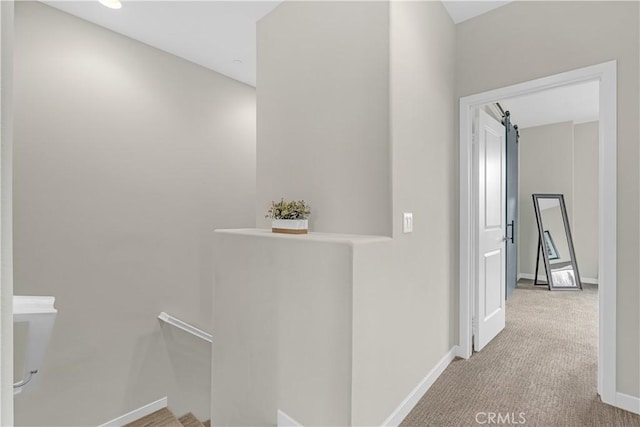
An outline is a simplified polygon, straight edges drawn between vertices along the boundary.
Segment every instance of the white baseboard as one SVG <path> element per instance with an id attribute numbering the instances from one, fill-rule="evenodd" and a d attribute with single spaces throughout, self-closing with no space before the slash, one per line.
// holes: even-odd
<path id="1" fill-rule="evenodd" d="M 581 277 L 581 281 L 584 283 L 591 284 L 599 284 L 598 278 Z M 534 274 L 526 273 L 522 273 L 518 274 L 518 280 L 523 279 L 535 280 L 534 279 Z M 542 275 L 538 274 L 538 280 L 546 283 L 547 277 L 546 279 L 546 275 Z"/>
<path id="2" fill-rule="evenodd" d="M 168 406 L 168 397 L 164 397 L 156 401 L 150 403 L 132 411 L 110 421 L 101 425 L 100 427 L 121 427 L 131 422 L 132 422 Z"/>
<path id="3" fill-rule="evenodd" d="M 279 409 L 277 412 L 277 427 L 303 427 L 302 424 L 297 421 Z"/>
<path id="4" fill-rule="evenodd" d="M 522 273 L 518 275 L 518 280 L 523 279 L 534 280 L 535 276 L 534 274 L 526 273 Z M 539 273 L 538 278 L 538 280 L 546 283 L 547 277 L 546 279 L 546 275 L 540 275 Z"/>
<path id="5" fill-rule="evenodd" d="M 627 411 L 640 415 L 640 398 L 631 396 L 623 393 L 617 392 L 616 395 L 616 406 Z"/>
<path id="6" fill-rule="evenodd" d="M 436 365 L 418 384 L 384 422 L 383 427 L 397 427 L 404 419 L 428 390 L 456 356 L 458 352 L 458 346 L 453 346 Z"/>

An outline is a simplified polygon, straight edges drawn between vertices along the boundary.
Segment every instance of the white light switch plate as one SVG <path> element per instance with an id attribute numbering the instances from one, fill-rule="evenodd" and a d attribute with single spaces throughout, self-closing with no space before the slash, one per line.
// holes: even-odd
<path id="1" fill-rule="evenodd" d="M 412 213 L 405 213 L 407 212 L 403 213 L 403 232 L 406 233 L 411 233 L 413 230 L 413 218 Z"/>

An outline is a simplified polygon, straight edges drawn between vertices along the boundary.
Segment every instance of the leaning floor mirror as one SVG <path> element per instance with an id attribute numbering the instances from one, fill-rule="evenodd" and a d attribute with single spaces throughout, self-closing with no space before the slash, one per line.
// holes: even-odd
<path id="1" fill-rule="evenodd" d="M 535 284 L 537 284 L 539 261 L 542 256 L 546 272 L 547 283 L 550 290 L 582 290 L 582 285 L 578 269 L 570 227 L 563 194 L 533 194 L 533 200 L 539 234 L 535 278 Z"/>

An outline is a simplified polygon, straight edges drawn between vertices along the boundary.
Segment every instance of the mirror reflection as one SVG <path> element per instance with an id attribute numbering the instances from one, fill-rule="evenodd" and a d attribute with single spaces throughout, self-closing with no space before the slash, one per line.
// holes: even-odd
<path id="1" fill-rule="evenodd" d="M 582 285 L 579 276 L 567 213 L 563 195 L 552 195 L 537 194 L 533 195 L 539 232 L 538 266 L 541 255 L 544 260 L 544 265 L 546 272 L 549 289 L 581 289 Z"/>

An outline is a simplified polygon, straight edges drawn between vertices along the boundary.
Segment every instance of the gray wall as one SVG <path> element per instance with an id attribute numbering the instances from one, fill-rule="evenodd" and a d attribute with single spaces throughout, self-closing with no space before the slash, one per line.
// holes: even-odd
<path id="1" fill-rule="evenodd" d="M 385 257 L 375 264 L 378 274 L 372 278 L 365 267 L 355 273 L 369 278 L 365 282 L 372 297 L 369 312 L 354 313 L 354 323 L 368 330 L 354 346 L 354 391 L 369 390 L 354 397 L 352 419 L 363 425 L 380 425 L 456 342 L 457 230 L 457 160 L 455 78 L 455 26 L 440 2 L 285 2 L 258 24 L 258 224 L 268 201 L 281 195 L 275 190 L 291 191 L 284 196 L 307 198 L 312 204 L 312 223 L 316 231 L 393 235 L 393 239 Z M 414 212 L 414 233 L 402 234 L 402 212 Z"/>
<path id="2" fill-rule="evenodd" d="M 458 160 L 456 120 L 458 113 L 455 92 L 455 26 L 441 2 L 391 2 L 391 148 L 393 203 L 393 269 L 390 275 L 397 298 L 387 300 L 391 315 L 377 320 L 390 323 L 390 342 L 396 344 L 383 351 L 394 351 L 402 355 L 396 372 L 380 372 L 381 384 L 393 385 L 386 393 L 395 393 L 396 399 L 404 398 L 457 342 L 457 298 L 455 289 L 458 285 Z M 413 212 L 413 234 L 402 233 L 403 212 Z"/>
<path id="3" fill-rule="evenodd" d="M 534 274 L 538 241 L 538 229 L 531 195 L 535 193 L 545 193 L 564 194 L 571 226 L 573 223 L 573 187 L 574 183 L 573 164 L 573 122 L 567 122 L 554 124 L 521 129 L 519 143 L 519 215 L 518 238 L 519 274 Z M 554 235 L 553 240 L 559 243 L 559 236 Z M 544 274 L 543 267 L 538 274 Z M 516 117 L 518 112 L 513 112 Z M 581 262 L 578 267 L 583 267 Z"/>
<path id="4" fill-rule="evenodd" d="M 354 273 L 353 253 L 362 238 L 349 239 L 338 236 L 290 236 L 252 229 L 215 232 L 215 266 L 214 323 L 217 331 L 213 362 L 212 401 L 214 426 L 275 426 L 277 410 L 281 410 L 306 426 L 347 426 L 351 424 L 352 323 L 352 312 L 357 305 L 353 287 Z"/>
<path id="5" fill-rule="evenodd" d="M 288 199 L 306 199 L 311 205 L 310 228 L 314 231 L 346 233 L 391 235 L 389 136 L 389 7 L 386 2 L 325 2 L 320 8 L 316 2 L 288 2 L 279 7 L 258 23 L 257 93 L 258 101 L 258 146 L 256 219 L 259 227 L 269 226 L 264 217 L 271 200 Z"/>
<path id="6" fill-rule="evenodd" d="M 201 418 L 208 417 L 210 384 L 210 346 L 170 327 L 161 328 L 156 316 L 163 310 L 206 330 L 211 330 L 212 229 L 219 227 L 251 226 L 254 222 L 255 172 L 255 92 L 252 88 L 155 49 L 35 2 L 16 3 L 15 66 L 15 294 L 54 295 L 59 312 L 42 374 L 41 388 L 15 398 L 17 425 L 98 425 L 168 394 L 170 407 L 179 415 L 191 409 Z"/>
<path id="7" fill-rule="evenodd" d="M 574 146 L 573 150 L 574 156 L 574 212 L 572 225 L 572 230 L 576 255 L 581 276 L 588 278 L 598 278 L 598 176 L 598 152 L 599 148 L 598 121 L 574 125 Z"/>
<path id="8" fill-rule="evenodd" d="M 519 274 L 534 274 L 538 239 L 538 230 L 531 195 L 535 193 L 557 193 L 564 194 L 580 273 L 583 279 L 598 279 L 598 122 L 592 122 L 575 125 L 571 122 L 566 122 L 520 129 L 519 170 L 519 207 L 520 219 L 518 229 Z M 557 236 L 553 236 L 556 245 L 562 243 Z M 538 273 L 544 275 L 543 269 Z"/>
<path id="9" fill-rule="evenodd" d="M 617 354 L 618 368 L 617 377 L 618 391 L 634 396 L 640 396 L 640 336 L 637 326 L 640 322 L 640 290 L 638 286 L 640 250 L 640 223 L 638 219 L 640 188 L 639 162 L 640 156 L 639 131 L 637 123 L 640 114 L 639 101 L 639 4 L 635 2 L 514 2 L 461 24 L 457 25 L 457 73 L 458 95 L 465 96 L 614 59 L 618 62 L 617 82 L 618 122 L 618 228 L 617 243 L 618 247 Z"/>

